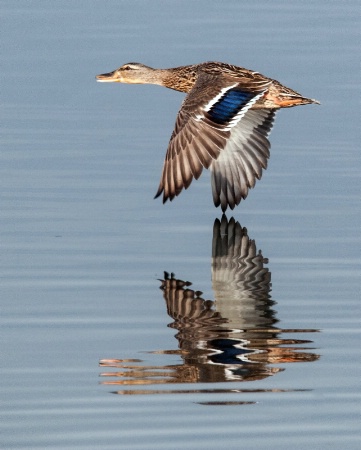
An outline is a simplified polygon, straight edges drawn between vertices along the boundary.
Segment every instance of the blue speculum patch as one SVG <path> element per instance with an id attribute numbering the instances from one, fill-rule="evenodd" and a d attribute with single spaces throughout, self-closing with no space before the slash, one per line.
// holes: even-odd
<path id="1" fill-rule="evenodd" d="M 226 123 L 234 117 L 256 94 L 245 92 L 235 89 L 231 89 L 224 94 L 212 107 L 208 112 L 214 122 L 221 123 L 221 124 Z"/>

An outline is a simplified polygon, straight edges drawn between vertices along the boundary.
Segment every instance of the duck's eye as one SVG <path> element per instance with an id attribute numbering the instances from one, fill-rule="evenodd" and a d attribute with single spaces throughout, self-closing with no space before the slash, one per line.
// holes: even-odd
<path id="1" fill-rule="evenodd" d="M 129 66 L 123 66 L 123 70 L 131 70 L 131 67 Z"/>

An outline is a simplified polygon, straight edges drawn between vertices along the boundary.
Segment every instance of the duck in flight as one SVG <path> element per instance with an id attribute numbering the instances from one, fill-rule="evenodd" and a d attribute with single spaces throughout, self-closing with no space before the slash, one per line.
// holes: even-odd
<path id="1" fill-rule="evenodd" d="M 267 162 L 270 155 L 270 143 L 267 137 L 273 125 L 275 114 L 278 109 L 313 103 L 320 104 L 317 100 L 307 98 L 274 80 L 254 71 L 221 62 L 208 62 L 199 64 L 166 69 L 155 69 L 139 63 L 128 63 L 111 72 L 95 76 L 98 82 L 154 84 L 187 93 L 176 119 L 175 127 L 170 139 L 165 159 L 159 187 L 155 197 L 163 195 L 163 203 L 179 195 L 183 189 L 187 189 L 194 178 L 198 180 L 204 167 L 210 170 L 214 204 L 221 207 L 224 212 L 228 206 L 232 209 L 247 197 L 249 189 L 254 187 L 257 179 L 261 178 L 263 169 L 267 168 Z"/>

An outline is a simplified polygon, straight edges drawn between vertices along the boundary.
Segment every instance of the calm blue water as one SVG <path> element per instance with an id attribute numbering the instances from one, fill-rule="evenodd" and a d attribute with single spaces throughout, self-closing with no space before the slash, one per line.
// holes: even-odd
<path id="1" fill-rule="evenodd" d="M 0 5 L 2 28 L 0 198 L 1 387 L 0 447 L 6 449 L 116 449 L 252 449 L 359 448 L 360 390 L 359 314 L 360 246 L 359 70 L 359 27 L 356 2 L 303 2 L 296 6 L 285 1 L 258 1 L 246 6 L 242 2 L 92 1 L 3 1 Z M 210 60 L 223 61 L 257 70 L 322 103 L 279 112 L 270 138 L 272 145 L 269 167 L 248 198 L 225 219 L 212 203 L 209 174 L 205 174 L 175 201 L 165 205 L 154 199 L 166 149 L 183 94 L 155 86 L 96 84 L 94 76 L 134 60 L 156 67 L 170 67 Z"/>

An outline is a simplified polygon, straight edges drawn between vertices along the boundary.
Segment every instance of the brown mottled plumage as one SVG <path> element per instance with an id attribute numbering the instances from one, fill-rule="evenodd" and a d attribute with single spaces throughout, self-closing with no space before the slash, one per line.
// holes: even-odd
<path id="1" fill-rule="evenodd" d="M 190 185 L 193 178 L 198 179 L 204 167 L 212 171 L 212 192 L 215 206 L 220 206 L 224 212 L 227 207 L 234 208 L 262 176 L 262 170 L 266 169 L 270 145 L 267 137 L 273 125 L 276 109 L 320 102 L 307 98 L 274 80 L 256 72 L 229 64 L 213 62 L 199 64 L 166 69 L 156 69 L 137 63 L 128 63 L 113 71 L 96 77 L 98 81 L 109 82 L 157 84 L 188 94 L 183 102 L 177 117 L 175 127 L 170 140 L 156 197 L 163 193 L 163 201 L 171 200 Z"/>

